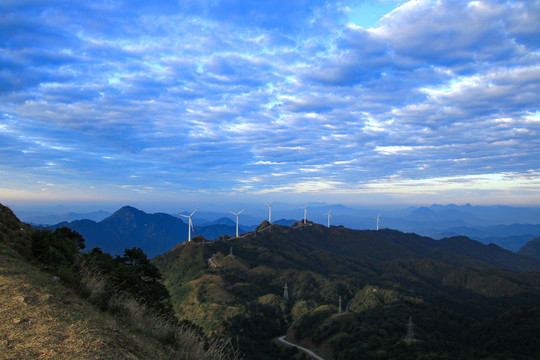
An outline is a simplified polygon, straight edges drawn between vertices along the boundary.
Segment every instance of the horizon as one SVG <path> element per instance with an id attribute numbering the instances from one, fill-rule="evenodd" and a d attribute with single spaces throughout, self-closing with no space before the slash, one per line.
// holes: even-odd
<path id="1" fill-rule="evenodd" d="M 196 207 L 204 203 L 229 204 L 256 203 L 282 199 L 301 204 L 311 201 L 384 208 L 441 204 L 470 204 L 534 207 L 540 205 L 540 7 L 539 1 L 411 1 L 393 0 L 284 2 L 234 0 L 182 2 L 162 1 L 148 2 L 120 0 L 113 3 L 53 0 L 46 2 L 0 3 L 3 40 L 0 49 L 0 202 L 11 207 L 85 206 L 127 204 L 143 209 Z"/>
<path id="2" fill-rule="evenodd" d="M 240 224 L 247 226 L 257 225 L 268 217 L 268 206 L 264 203 L 257 202 L 251 203 L 243 203 L 227 204 L 208 203 L 195 206 L 185 206 L 181 208 L 154 204 L 147 206 L 140 204 L 110 204 L 106 206 L 101 206 L 96 204 L 73 206 L 61 204 L 42 206 L 1 203 L 9 208 L 23 221 L 33 222 L 27 219 L 55 216 L 59 217 L 71 214 L 85 215 L 98 212 L 107 212 L 107 217 L 126 207 L 131 207 L 149 214 L 164 213 L 175 217 L 178 212 L 188 214 L 199 208 L 193 218 L 195 222 L 205 220 L 211 221 L 224 217 L 235 220 L 234 216 L 229 213 L 228 208 L 234 211 L 245 210 L 240 217 Z M 441 210 L 454 209 L 466 212 L 469 208 L 473 213 L 488 209 L 496 210 L 499 217 L 510 209 L 517 210 L 521 213 L 526 212 L 529 219 L 523 223 L 540 223 L 540 206 L 485 205 L 465 204 L 432 204 L 416 205 L 412 204 L 390 205 L 343 204 L 339 203 L 311 202 L 307 204 L 308 214 L 308 220 L 324 225 L 326 224 L 327 214 L 319 211 L 332 211 L 333 219 L 333 225 L 344 225 L 343 220 L 351 226 L 351 214 L 355 216 L 359 221 L 371 218 L 375 219 L 378 214 L 395 219 L 408 216 L 418 209 L 426 208 L 437 212 Z M 273 201 L 272 208 L 272 217 L 273 221 L 286 220 L 303 220 L 303 207 L 307 203 L 294 203 L 279 201 Z M 497 222 L 502 224 L 519 223 L 513 220 L 503 221 Z M 515 215 L 509 218 L 517 218 Z"/>

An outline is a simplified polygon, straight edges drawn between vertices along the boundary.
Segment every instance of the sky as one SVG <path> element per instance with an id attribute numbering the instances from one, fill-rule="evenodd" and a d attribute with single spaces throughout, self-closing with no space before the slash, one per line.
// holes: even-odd
<path id="1" fill-rule="evenodd" d="M 321 201 L 350 204 L 412 204 L 451 203 L 540 205 L 540 1 L 405 1 L 385 0 L 351 1 L 186 0 L 178 1 L 110 0 L 0 0 L 0 202 L 5 204 L 49 202 L 187 203 L 196 204 L 206 201 Z"/>

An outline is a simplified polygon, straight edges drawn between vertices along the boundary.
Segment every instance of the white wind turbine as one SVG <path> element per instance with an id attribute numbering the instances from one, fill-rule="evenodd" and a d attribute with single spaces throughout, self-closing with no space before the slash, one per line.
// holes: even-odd
<path id="1" fill-rule="evenodd" d="M 268 221 L 271 225 L 271 206 L 273 202 L 272 200 L 270 203 L 263 203 L 269 207 L 269 212 Z"/>
<path id="2" fill-rule="evenodd" d="M 176 214 L 183 217 L 188 218 L 188 242 L 191 241 L 191 231 L 193 228 L 193 226 L 191 218 L 193 215 L 199 208 L 198 208 L 192 212 L 189 216 L 178 213 Z"/>
<path id="3" fill-rule="evenodd" d="M 304 209 L 304 216 L 303 223 L 306 224 L 307 222 L 307 207 L 309 203 L 305 203 L 307 204 L 303 207 L 299 207 L 300 209 Z"/>
<path id="4" fill-rule="evenodd" d="M 378 216 L 376 218 L 376 228 L 377 232 L 379 230 L 379 226 L 381 222 L 380 219 L 380 214 L 378 214 Z"/>
<path id="5" fill-rule="evenodd" d="M 237 213 L 235 213 L 227 209 L 227 211 L 235 215 L 236 217 L 236 236 L 238 239 L 238 218 L 239 214 L 240 214 L 246 209 L 244 209 Z"/>
<path id="6" fill-rule="evenodd" d="M 330 219 L 333 219 L 330 213 L 331 213 L 331 208 L 328 213 L 324 214 L 328 216 L 328 229 L 330 226 Z"/>

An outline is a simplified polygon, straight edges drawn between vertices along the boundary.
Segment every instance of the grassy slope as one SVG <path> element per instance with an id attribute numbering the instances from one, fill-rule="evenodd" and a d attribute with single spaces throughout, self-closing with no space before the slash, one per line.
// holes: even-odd
<path id="1" fill-rule="evenodd" d="M 165 354 L 161 351 L 159 344 L 152 345 L 152 340 L 131 333 L 109 316 L 98 311 L 87 302 L 79 297 L 71 290 L 66 288 L 49 274 L 41 271 L 24 260 L 14 251 L 3 244 L 0 245 L 0 359 L 31 359 L 35 358 L 48 359 L 68 358 L 77 359 L 150 359 L 165 358 Z"/>

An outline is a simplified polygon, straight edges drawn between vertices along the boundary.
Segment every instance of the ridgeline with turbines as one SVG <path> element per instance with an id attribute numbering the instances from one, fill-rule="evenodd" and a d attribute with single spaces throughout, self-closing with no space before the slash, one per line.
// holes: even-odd
<path id="1" fill-rule="evenodd" d="M 540 315 L 540 261 L 519 255 L 495 246 L 487 246 L 464 237 L 438 240 L 388 229 L 362 231 L 333 226 L 328 227 L 303 219 L 289 227 L 264 222 L 255 230 L 236 237 L 224 237 L 202 245 L 201 241 L 180 244 L 170 251 L 152 260 L 164 275 L 164 283 L 170 291 L 175 312 L 180 318 L 194 322 L 207 334 L 224 334 L 237 340 L 241 350 L 251 359 L 292 359 L 301 357 L 290 348 L 281 346 L 275 339 L 285 334 L 288 341 L 310 348 L 325 359 L 380 359 L 455 358 L 482 359 L 489 356 L 502 359 L 509 354 L 516 355 L 514 342 L 519 342 L 521 356 L 529 356 L 539 349 L 531 333 Z M 414 339 L 411 334 L 414 320 Z"/>

